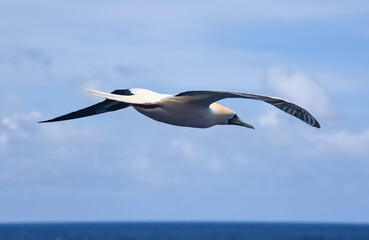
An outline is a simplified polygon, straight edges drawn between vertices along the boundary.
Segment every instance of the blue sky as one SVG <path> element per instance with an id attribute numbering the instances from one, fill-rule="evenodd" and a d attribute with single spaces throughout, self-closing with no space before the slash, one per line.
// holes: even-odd
<path id="1" fill-rule="evenodd" d="M 286 1 L 188 1 L 184 2 L 162 1 L 37 1 L 2 0 L 0 7 L 0 222 L 73 221 L 169 221 L 173 220 L 226 221 L 270 221 L 369 222 L 369 112 L 367 106 L 369 90 L 369 4 L 365 1 Z M 101 101 L 80 90 L 79 86 L 105 91 L 124 88 L 145 88 L 164 93 L 175 93 L 195 89 L 219 89 L 264 94 L 285 98 L 306 108 L 320 121 L 322 129 L 315 129 L 262 102 L 238 99 L 221 100 L 223 104 L 237 112 L 240 117 L 255 126 L 256 130 L 232 126 L 217 126 L 206 130 L 176 127 L 152 121 L 131 109 L 73 121 L 41 125 L 36 123 Z"/>

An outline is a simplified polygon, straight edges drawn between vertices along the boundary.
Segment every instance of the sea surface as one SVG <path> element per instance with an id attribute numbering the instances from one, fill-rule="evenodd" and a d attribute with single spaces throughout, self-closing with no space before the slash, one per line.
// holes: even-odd
<path id="1" fill-rule="evenodd" d="M 126 223 L 53 223 L 31 224 L 0 224 L 0 240 L 21 240 L 25 239 L 30 240 L 90 240 L 94 239 L 115 240 L 221 240 L 225 239 L 238 240 L 349 240 L 369 240 L 369 225 L 343 224 L 302 224 L 280 223 L 192 223 L 188 222 L 182 223 Z"/>

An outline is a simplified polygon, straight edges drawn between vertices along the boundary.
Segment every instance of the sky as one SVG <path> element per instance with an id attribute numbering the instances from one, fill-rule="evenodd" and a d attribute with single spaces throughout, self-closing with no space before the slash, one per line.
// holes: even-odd
<path id="1" fill-rule="evenodd" d="M 35 0 L 0 0 L 0 222 L 127 221 L 211 221 L 330 222 L 369 223 L 369 112 L 368 108 L 369 84 L 369 2 L 364 0 L 296 1 L 283 0 L 237 1 L 166 1 L 69 0 L 59 1 Z M 227 99 L 219 102 L 235 111 L 240 118 L 255 126 L 255 130 L 234 126 L 217 126 L 206 129 L 177 127 L 154 121 L 138 113 L 132 108 L 77 120 L 45 124 L 36 123 L 97 103 L 102 100 L 81 90 L 80 86 L 107 92 L 127 88 L 145 88 L 161 93 L 175 94 L 189 90 L 217 89 L 269 95 L 284 98 L 305 108 L 317 118 L 322 127 L 318 130 L 262 102 L 242 99 Z"/>

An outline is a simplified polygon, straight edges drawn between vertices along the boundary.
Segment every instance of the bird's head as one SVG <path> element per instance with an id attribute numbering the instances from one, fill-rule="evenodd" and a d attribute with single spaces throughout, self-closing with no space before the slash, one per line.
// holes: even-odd
<path id="1" fill-rule="evenodd" d="M 245 122 L 241 119 L 238 117 L 236 113 L 234 113 L 231 118 L 228 119 L 228 124 L 231 125 L 238 125 L 253 129 L 256 129 L 253 126 Z"/>
<path id="2" fill-rule="evenodd" d="M 219 104 L 215 103 L 214 103 L 209 106 L 215 115 L 217 120 L 217 123 L 215 124 L 226 125 L 237 125 L 242 126 L 253 129 L 255 128 L 251 125 L 245 122 L 237 116 L 237 114 L 232 110 Z"/>

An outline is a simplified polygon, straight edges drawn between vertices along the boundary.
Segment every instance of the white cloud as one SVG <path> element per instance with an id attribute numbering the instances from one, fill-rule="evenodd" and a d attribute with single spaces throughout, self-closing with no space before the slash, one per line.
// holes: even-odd
<path id="1" fill-rule="evenodd" d="M 196 166 L 201 168 L 212 173 L 220 173 L 224 171 L 224 165 L 220 158 L 215 155 L 207 148 L 198 144 L 194 141 L 183 140 L 176 139 L 172 139 L 170 144 L 174 148 L 176 152 L 180 152 L 184 157 L 184 159 L 188 165 L 192 166 Z"/>
<path id="2" fill-rule="evenodd" d="M 313 114 L 320 118 L 325 117 L 331 116 L 334 112 L 333 107 L 328 96 L 322 88 L 312 80 L 304 74 L 300 72 L 290 73 L 288 72 L 286 67 L 277 67 L 269 70 L 267 77 L 267 86 L 281 95 L 281 97 L 293 102 L 305 108 Z"/>
<path id="3" fill-rule="evenodd" d="M 319 74 L 317 77 L 319 81 L 319 85 L 323 88 L 328 92 L 334 94 L 354 95 L 363 94 L 367 92 L 369 88 L 369 84 L 365 77 L 361 80 L 362 76 L 366 76 L 369 72 L 362 74 L 361 72 L 360 75 L 361 77 L 354 76 L 358 73 L 350 73 L 350 77 L 343 77 L 336 73 L 324 74 Z"/>
<path id="4" fill-rule="evenodd" d="M 19 137 L 25 138 L 29 138 L 29 134 L 26 128 L 27 128 L 27 124 L 31 122 L 35 123 L 40 119 L 41 115 L 39 112 L 35 111 L 31 111 L 27 113 L 15 113 L 9 116 L 1 118 L 1 124 L 8 130 L 6 135 L 10 138 L 15 135 Z M 23 127 L 19 126 L 23 125 Z"/>
<path id="5" fill-rule="evenodd" d="M 272 126 L 277 125 L 279 121 L 277 116 L 278 114 L 278 110 L 274 109 L 270 109 L 264 114 L 260 116 L 259 120 L 259 124 L 262 126 Z"/>
<path id="6" fill-rule="evenodd" d="M 304 153 L 305 156 L 316 157 L 320 157 L 325 156 L 329 159 L 336 154 L 347 157 L 358 158 L 369 154 L 369 129 L 364 129 L 355 132 L 347 128 L 342 129 L 344 122 L 336 122 L 343 118 L 336 118 L 338 109 L 336 110 L 322 85 L 315 82 L 302 72 L 289 72 L 286 67 L 278 67 L 269 69 L 266 83 L 268 87 L 281 97 L 297 104 L 305 108 L 313 114 L 318 120 L 326 120 L 322 128 L 317 132 L 311 129 L 303 129 L 295 134 L 291 132 L 289 135 L 293 142 L 299 142 L 299 148 L 290 154 L 300 154 Z M 284 123 L 278 121 L 278 117 L 281 112 L 275 109 L 269 109 L 259 119 L 260 124 L 266 127 Z M 352 90 L 351 85 L 347 83 L 347 89 L 326 89 L 333 93 L 344 93 L 349 94 Z M 284 136 L 279 128 L 270 128 L 272 135 L 277 135 Z M 274 139 L 277 140 L 269 142 L 270 145 L 278 145 L 282 137 Z M 341 126 L 340 130 L 337 130 L 337 126 Z"/>
<path id="7" fill-rule="evenodd" d="M 338 152 L 347 154 L 353 156 L 364 156 L 369 154 L 369 129 L 356 133 L 349 131 L 337 131 L 330 133 L 326 133 L 317 135 L 317 142 L 318 148 L 323 148 L 324 151 L 328 149 L 332 152 Z"/>
<path id="8" fill-rule="evenodd" d="M 2 118 L 2 121 L 1 121 L 3 125 L 7 127 L 8 129 L 12 130 L 16 130 L 18 129 L 18 125 L 14 122 L 13 122 L 11 118 L 7 117 Z"/>

